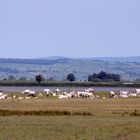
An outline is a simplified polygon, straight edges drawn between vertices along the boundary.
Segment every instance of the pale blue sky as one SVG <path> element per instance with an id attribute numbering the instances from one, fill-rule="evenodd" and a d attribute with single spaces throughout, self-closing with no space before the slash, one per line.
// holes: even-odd
<path id="1" fill-rule="evenodd" d="M 136 56 L 140 55 L 140 0 L 0 0 L 0 57 L 21 58 L 32 58 L 54 56 L 83 57 L 122 56 Z"/>

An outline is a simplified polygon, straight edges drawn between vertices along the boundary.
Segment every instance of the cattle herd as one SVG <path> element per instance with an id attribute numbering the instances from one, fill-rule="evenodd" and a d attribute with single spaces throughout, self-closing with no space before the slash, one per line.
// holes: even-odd
<path id="1" fill-rule="evenodd" d="M 125 91 L 120 91 L 118 96 L 118 94 L 114 94 L 116 93 L 114 91 L 110 91 L 110 98 L 122 98 L 135 97 L 140 97 L 140 89 L 136 89 L 136 91 L 135 92 Z"/>
<path id="2" fill-rule="evenodd" d="M 6 94 L 1 91 L 0 92 L 0 99 L 29 99 L 34 98 L 36 99 L 40 97 L 55 97 L 59 99 L 68 99 L 73 98 L 77 99 L 75 98 L 84 99 L 99 99 L 99 98 L 101 99 L 112 98 L 116 99 L 121 98 L 138 97 L 140 97 L 140 89 L 136 89 L 136 91 L 135 92 L 125 91 L 120 91 L 116 93 L 114 91 L 110 91 L 108 95 L 108 98 L 107 96 L 105 97 L 101 97 L 98 95 L 96 95 L 94 90 L 90 88 L 83 91 L 61 91 L 58 89 L 52 91 L 49 89 L 44 89 L 42 92 L 38 93 L 35 91 L 30 90 L 28 89 L 21 92 L 21 95 L 23 96 L 18 96 L 15 94 L 11 96 L 7 96 L 10 94 Z"/>

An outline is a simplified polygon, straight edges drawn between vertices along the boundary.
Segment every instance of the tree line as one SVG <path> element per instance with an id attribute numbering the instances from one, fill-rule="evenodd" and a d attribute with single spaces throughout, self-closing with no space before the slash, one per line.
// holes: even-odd
<path id="1" fill-rule="evenodd" d="M 114 82 L 118 82 L 121 81 L 121 76 L 118 74 L 109 73 L 102 71 L 98 73 L 95 73 L 91 75 L 88 76 L 88 81 L 91 82 L 112 82 L 110 81 Z M 75 75 L 71 73 L 66 76 L 66 80 L 72 82 L 76 80 Z M 39 83 L 44 80 L 43 76 L 41 74 L 36 76 L 36 81 Z"/>
<path id="2" fill-rule="evenodd" d="M 88 76 L 88 81 L 97 82 L 104 81 L 108 82 L 106 81 L 121 81 L 121 76 L 118 74 L 106 73 L 108 72 L 101 71 L 101 72 L 97 74 L 98 73 L 94 73 L 94 74 Z"/>
<path id="3" fill-rule="evenodd" d="M 89 75 L 87 80 L 85 81 L 94 82 L 115 82 L 113 81 L 117 82 L 121 81 L 121 76 L 118 74 L 109 73 L 102 71 L 98 73 L 94 73 L 91 75 Z M 69 81 L 71 82 L 76 81 L 76 78 L 74 74 L 73 73 L 69 73 L 64 80 L 65 81 Z M 46 81 L 46 80 L 43 75 L 41 74 L 39 74 L 35 76 L 35 81 L 39 83 L 43 82 L 41 81 Z M 8 79 L 3 79 L 6 80 L 11 81 L 15 81 L 16 79 L 13 75 L 9 75 Z M 20 76 L 19 81 L 26 81 L 26 77 L 21 77 Z M 52 78 L 48 79 L 47 80 L 48 81 L 54 81 L 54 79 Z"/>

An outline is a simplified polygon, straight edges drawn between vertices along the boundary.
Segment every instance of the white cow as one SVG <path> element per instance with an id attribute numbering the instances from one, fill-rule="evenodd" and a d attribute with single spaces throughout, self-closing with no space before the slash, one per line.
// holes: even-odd
<path id="1" fill-rule="evenodd" d="M 110 91 L 110 98 L 113 98 L 115 96 L 115 92 L 114 91 Z"/>
<path id="2" fill-rule="evenodd" d="M 60 92 L 60 90 L 58 89 L 55 90 L 58 92 Z"/>
<path id="3" fill-rule="evenodd" d="M 4 93 L 0 92 L 0 96 L 4 95 L 2 94 Z"/>
<path id="4" fill-rule="evenodd" d="M 50 89 L 44 89 L 44 91 L 47 97 L 50 95 Z"/>
<path id="5" fill-rule="evenodd" d="M 45 94 L 46 93 L 49 93 L 50 91 L 50 89 L 44 89 Z"/>
<path id="6" fill-rule="evenodd" d="M 17 96 L 15 94 L 11 97 L 14 99 L 16 99 Z"/>
<path id="7" fill-rule="evenodd" d="M 55 96 L 56 93 L 54 93 L 49 89 L 44 89 L 44 91 L 47 97 L 53 95 L 51 96 Z"/>
<path id="8" fill-rule="evenodd" d="M 84 92 L 78 91 L 78 93 L 77 91 L 78 97 L 82 98 L 93 99 L 96 97 L 92 94 L 94 93 L 88 92 Z"/>
<path id="9" fill-rule="evenodd" d="M 69 97 L 66 95 L 59 95 L 58 98 L 61 99 L 67 99 Z"/>
<path id="10" fill-rule="evenodd" d="M 7 98 L 7 94 L 2 94 L 4 93 L 0 92 L 0 99 L 6 99 Z"/>
<path id="11" fill-rule="evenodd" d="M 115 96 L 112 98 L 117 99 L 119 98 L 118 95 L 113 95 Z"/>
<path id="12" fill-rule="evenodd" d="M 92 92 L 93 94 L 94 90 L 91 88 L 89 88 L 84 91 L 88 92 Z"/>
<path id="13" fill-rule="evenodd" d="M 127 96 L 132 97 L 136 97 L 137 95 L 137 93 L 131 93 Z"/>
<path id="14" fill-rule="evenodd" d="M 36 97 L 35 91 L 32 91 L 28 89 L 22 92 L 22 93 L 28 96 Z"/>
<path id="15" fill-rule="evenodd" d="M 60 94 L 60 90 L 58 89 L 56 89 L 56 95 L 59 95 Z"/>
<path id="16" fill-rule="evenodd" d="M 129 91 L 120 91 L 120 93 L 119 97 L 122 98 L 128 98 Z"/>
<path id="17" fill-rule="evenodd" d="M 119 95 L 120 98 L 128 98 L 128 96 L 126 95 Z"/>
<path id="18" fill-rule="evenodd" d="M 39 93 L 38 96 L 41 97 L 44 95 L 41 93 Z"/>
<path id="19" fill-rule="evenodd" d="M 139 95 L 140 95 L 140 89 L 136 89 L 136 94 Z"/>

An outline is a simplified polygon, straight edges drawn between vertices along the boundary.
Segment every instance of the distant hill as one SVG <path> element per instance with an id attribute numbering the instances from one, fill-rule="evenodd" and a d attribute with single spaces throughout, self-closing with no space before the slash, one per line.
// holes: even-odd
<path id="1" fill-rule="evenodd" d="M 3 79 L 8 78 L 9 75 L 12 75 L 16 77 L 16 78 L 25 77 L 28 79 L 34 79 L 35 75 L 42 73 L 47 79 L 61 80 L 65 79 L 68 73 L 72 73 L 76 76 L 77 80 L 87 80 L 88 76 L 88 75 L 102 71 L 105 71 L 111 73 L 116 73 L 121 75 L 123 79 L 133 80 L 137 78 L 140 78 L 140 58 L 139 56 L 135 57 L 122 57 L 114 58 L 116 57 L 110 58 L 111 57 L 99 58 L 70 58 L 57 56 L 55 57 L 44 58 L 36 59 L 0 59 L 0 79 Z"/>
<path id="2" fill-rule="evenodd" d="M 62 56 L 52 56 L 50 57 L 43 58 L 41 59 L 52 60 L 65 59 L 73 59 L 71 58 L 70 58 Z"/>
<path id="3" fill-rule="evenodd" d="M 98 60 L 109 61 L 113 61 L 126 62 L 140 62 L 140 56 L 135 56 L 137 57 L 107 57 L 95 58 Z"/>
<path id="4" fill-rule="evenodd" d="M 112 61 L 115 62 L 113 61 L 126 62 L 140 62 L 140 56 L 136 56 L 126 57 L 99 57 L 85 58 L 74 58 L 59 56 L 54 56 L 50 57 L 44 58 L 41 59 L 52 60 L 65 59 L 80 60 L 97 60 L 108 61 Z"/>

